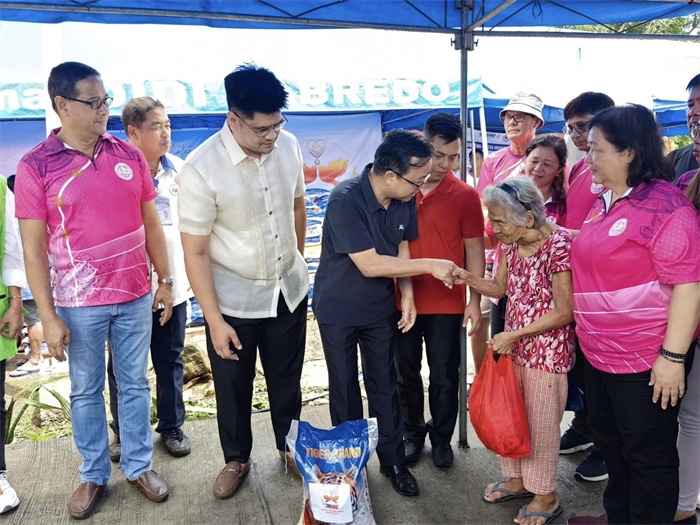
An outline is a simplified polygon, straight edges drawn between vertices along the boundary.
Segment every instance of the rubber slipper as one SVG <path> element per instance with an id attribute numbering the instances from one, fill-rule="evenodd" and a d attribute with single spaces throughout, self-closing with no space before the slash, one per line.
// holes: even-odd
<path id="1" fill-rule="evenodd" d="M 491 492 L 500 492 L 507 495 L 506 496 L 495 500 L 490 500 L 486 499 L 486 495 L 482 493 L 482 498 L 485 502 L 494 504 L 503 502 L 515 499 L 534 497 L 534 494 L 528 491 L 521 493 L 515 492 L 500 486 L 508 480 L 503 480 L 494 484 Z"/>
<path id="2" fill-rule="evenodd" d="M 520 518 L 533 517 L 545 517 L 546 519 L 543 525 L 548 525 L 561 514 L 564 510 L 562 506 L 558 506 L 552 513 L 542 512 L 527 512 L 527 504 L 521 508 L 520 513 Z"/>
<path id="3" fill-rule="evenodd" d="M 23 377 L 34 373 L 38 373 L 40 370 L 39 366 L 36 366 L 36 368 L 27 368 L 19 367 L 15 370 L 10 372 L 9 376 L 14 378 L 17 377 Z"/>

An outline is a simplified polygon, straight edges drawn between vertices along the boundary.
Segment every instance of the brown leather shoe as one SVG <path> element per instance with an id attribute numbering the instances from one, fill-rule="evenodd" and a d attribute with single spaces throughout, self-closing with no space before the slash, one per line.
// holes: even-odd
<path id="1" fill-rule="evenodd" d="M 156 473 L 153 470 L 144 472 L 134 481 L 129 480 L 129 483 L 135 484 L 141 493 L 148 499 L 153 502 L 159 503 L 167 499 L 169 492 L 167 483 Z"/>
<path id="2" fill-rule="evenodd" d="M 250 469 L 251 461 L 249 460 L 245 463 L 241 463 L 234 461 L 228 462 L 225 467 L 221 470 L 214 483 L 213 491 L 216 498 L 221 499 L 226 499 L 234 495 L 239 488 Z"/>
<path id="3" fill-rule="evenodd" d="M 75 519 L 84 519 L 90 516 L 94 511 L 100 498 L 104 491 L 105 485 L 99 485 L 93 482 L 85 482 L 80 484 L 78 488 L 70 499 L 68 506 L 70 516 Z"/>
<path id="4" fill-rule="evenodd" d="M 278 451 L 284 467 L 287 468 L 297 476 L 297 477 L 302 478 L 302 476 L 296 464 L 293 452 L 288 452 Z"/>

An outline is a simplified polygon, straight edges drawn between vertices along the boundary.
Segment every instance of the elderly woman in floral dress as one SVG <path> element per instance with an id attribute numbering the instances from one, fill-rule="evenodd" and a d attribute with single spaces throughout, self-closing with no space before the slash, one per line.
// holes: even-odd
<path id="1" fill-rule="evenodd" d="M 502 472 L 507 479 L 487 486 L 483 498 L 487 503 L 498 503 L 517 498 L 532 498 L 531 502 L 522 507 L 514 521 L 522 525 L 547 525 L 563 512 L 556 493 L 560 426 L 567 398 L 567 372 L 573 367 L 574 355 L 571 264 L 570 260 L 571 234 L 546 219 L 543 196 L 528 177 L 517 176 L 486 189 L 482 196 L 488 207 L 488 217 L 503 248 L 502 260 L 494 279 L 481 279 L 464 270 L 455 270 L 456 282 L 469 285 L 484 295 L 497 298 L 508 295 L 505 332 L 496 335 L 488 342 L 496 354 L 511 354 L 527 411 L 532 447 L 531 455 L 518 460 L 501 458 Z"/>

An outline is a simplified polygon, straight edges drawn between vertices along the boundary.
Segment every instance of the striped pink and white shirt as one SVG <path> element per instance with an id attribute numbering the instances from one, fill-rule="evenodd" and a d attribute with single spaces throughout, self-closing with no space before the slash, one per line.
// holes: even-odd
<path id="1" fill-rule="evenodd" d="M 585 356 L 594 367 L 608 373 L 636 373 L 649 370 L 658 356 L 667 328 L 671 293 L 675 285 L 700 281 L 700 229 L 697 212 L 688 199 L 675 187 L 666 181 L 656 180 L 636 186 L 606 211 L 606 198 L 596 201 L 572 247 L 572 269 L 576 333 Z"/>
<path id="2" fill-rule="evenodd" d="M 145 236 L 141 204 L 156 198 L 156 192 L 146 160 L 137 148 L 106 133 L 98 139 L 93 159 L 78 151 L 68 147 L 56 137 L 57 129 L 52 131 L 48 138 L 25 155 L 19 163 L 16 179 L 16 216 L 20 219 L 45 220 L 47 225 L 48 249 L 52 264 L 52 277 L 56 306 L 75 307 L 116 304 L 134 300 L 150 292 Z"/>

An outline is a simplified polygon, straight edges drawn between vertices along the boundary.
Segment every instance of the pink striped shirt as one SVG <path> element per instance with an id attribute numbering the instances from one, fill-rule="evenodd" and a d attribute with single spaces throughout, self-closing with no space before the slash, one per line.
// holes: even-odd
<path id="1" fill-rule="evenodd" d="M 596 202 L 572 247 L 572 268 L 576 332 L 585 356 L 594 367 L 608 373 L 635 373 L 649 370 L 657 357 L 666 333 L 671 293 L 675 285 L 700 281 L 700 228 L 696 211 L 688 199 L 675 187 L 666 181 L 656 180 L 636 186 L 627 196 L 616 201 L 607 213 L 603 198 Z"/>
<path id="2" fill-rule="evenodd" d="M 52 131 L 48 138 L 24 156 L 18 166 L 16 181 L 16 216 L 20 219 L 46 220 L 48 239 L 48 250 L 52 263 L 52 278 L 57 306 L 74 307 L 116 304 L 134 300 L 150 292 L 147 258 L 141 204 L 154 199 L 156 192 L 146 160 L 138 149 L 106 133 L 99 138 L 92 161 L 82 153 L 68 147 L 56 137 L 58 129 Z"/>

